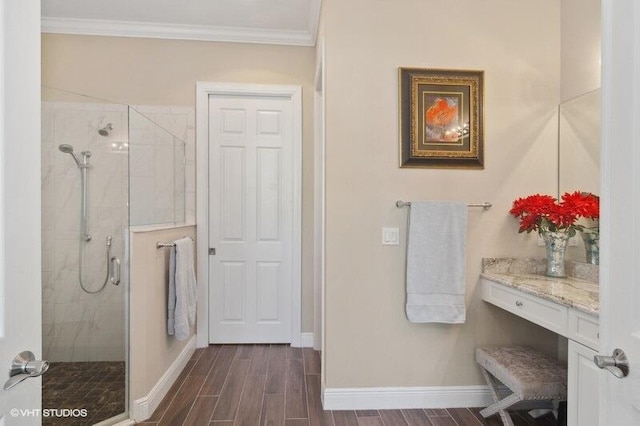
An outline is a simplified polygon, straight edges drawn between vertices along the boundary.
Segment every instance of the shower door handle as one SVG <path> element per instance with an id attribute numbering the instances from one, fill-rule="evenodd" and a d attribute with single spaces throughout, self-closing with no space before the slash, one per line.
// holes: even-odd
<path id="1" fill-rule="evenodd" d="M 44 361 L 36 360 L 32 351 L 24 351 L 17 355 L 12 362 L 9 380 L 4 385 L 4 390 L 9 390 L 26 379 L 32 377 L 36 377 L 45 373 L 49 367 L 49 361 Z"/>
<path id="2" fill-rule="evenodd" d="M 110 280 L 113 285 L 119 285 L 121 280 L 121 264 L 119 259 L 115 256 L 114 255 L 111 259 L 111 276 Z"/>

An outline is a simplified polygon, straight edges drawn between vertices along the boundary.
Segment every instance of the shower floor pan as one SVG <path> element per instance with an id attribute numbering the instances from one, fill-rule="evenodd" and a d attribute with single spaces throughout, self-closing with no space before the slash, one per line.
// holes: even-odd
<path id="1" fill-rule="evenodd" d="M 43 375 L 42 398 L 42 409 L 57 409 L 56 413 L 62 413 L 58 410 L 63 409 L 72 410 L 86 410 L 86 416 L 56 417 L 43 417 L 43 425 L 91 425 L 125 412 L 125 362 L 52 362 L 46 374 Z"/>

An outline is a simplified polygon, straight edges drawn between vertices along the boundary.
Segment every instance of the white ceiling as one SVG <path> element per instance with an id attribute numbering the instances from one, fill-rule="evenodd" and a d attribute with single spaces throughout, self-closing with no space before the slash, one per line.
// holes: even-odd
<path id="1" fill-rule="evenodd" d="M 164 38 L 216 41 L 244 42 L 315 46 L 321 0 L 42 0 L 42 32 L 55 33 Z"/>

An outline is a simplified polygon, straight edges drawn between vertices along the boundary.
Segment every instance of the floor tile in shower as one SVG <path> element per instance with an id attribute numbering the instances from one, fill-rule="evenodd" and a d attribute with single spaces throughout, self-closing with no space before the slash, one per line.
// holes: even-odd
<path id="1" fill-rule="evenodd" d="M 119 414 L 125 412 L 125 362 L 52 362 L 47 373 L 43 375 L 42 398 L 42 409 L 86 409 L 87 417 L 57 418 L 53 417 L 43 418 L 43 425 L 91 425 Z"/>

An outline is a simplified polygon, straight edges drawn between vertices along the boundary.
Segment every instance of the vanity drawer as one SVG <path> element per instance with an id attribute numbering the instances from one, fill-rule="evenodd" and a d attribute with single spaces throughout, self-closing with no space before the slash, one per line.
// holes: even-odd
<path id="1" fill-rule="evenodd" d="M 483 298 L 484 300 L 523 318 L 566 337 L 568 333 L 568 308 L 564 306 L 530 295 L 518 290 L 513 289 L 507 286 L 491 282 L 487 280 L 483 280 Z"/>
<path id="2" fill-rule="evenodd" d="M 569 334 L 567 337 L 597 351 L 599 348 L 599 318 L 570 308 L 569 315 Z"/>

